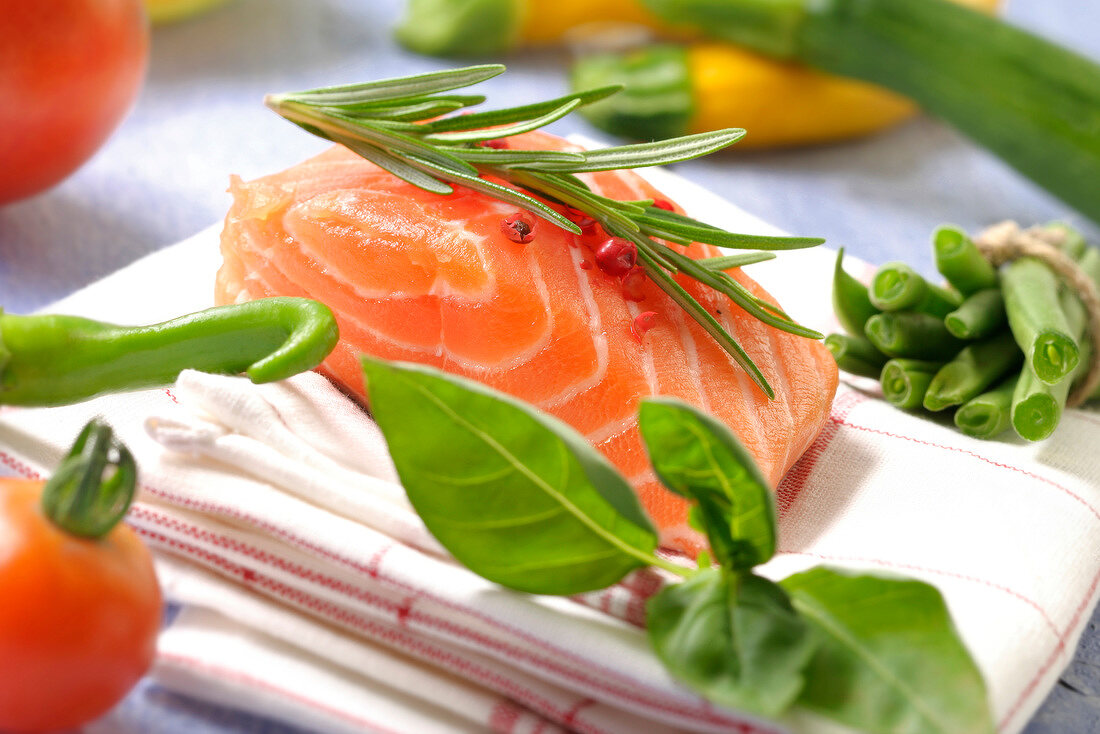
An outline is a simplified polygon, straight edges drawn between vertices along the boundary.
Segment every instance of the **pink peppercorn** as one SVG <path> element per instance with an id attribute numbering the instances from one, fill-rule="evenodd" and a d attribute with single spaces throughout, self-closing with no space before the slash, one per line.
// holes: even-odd
<path id="1" fill-rule="evenodd" d="M 647 331 L 655 326 L 657 317 L 656 312 L 650 311 L 645 311 L 636 316 L 631 326 L 631 330 L 634 338 L 640 342 Z"/>
<path id="2" fill-rule="evenodd" d="M 674 211 L 674 208 L 672 204 L 666 200 L 660 199 L 655 199 L 653 203 L 653 207 L 668 211 Z"/>
<path id="3" fill-rule="evenodd" d="M 531 242 L 535 236 L 535 224 L 532 218 L 524 212 L 519 212 L 501 220 L 500 226 L 502 232 L 507 238 L 516 243 L 525 244 Z"/>
<path id="4" fill-rule="evenodd" d="M 480 146 L 495 149 L 508 149 L 509 147 L 508 142 L 504 139 L 498 138 L 484 141 L 479 144 Z"/>
<path id="5" fill-rule="evenodd" d="M 622 276 L 628 273 L 635 265 L 637 261 L 637 248 L 634 243 L 622 238 L 612 237 L 605 241 L 597 248 L 595 256 L 597 266 L 606 273 L 613 276 Z"/>

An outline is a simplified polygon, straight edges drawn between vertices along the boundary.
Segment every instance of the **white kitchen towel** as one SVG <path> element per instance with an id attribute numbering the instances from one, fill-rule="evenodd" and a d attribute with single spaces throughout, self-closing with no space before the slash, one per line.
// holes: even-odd
<path id="1" fill-rule="evenodd" d="M 395 702 L 379 730 L 410 731 L 417 727 L 402 718 L 403 700 L 429 698 L 438 721 L 457 719 L 500 730 L 541 726 L 545 721 L 582 731 L 628 732 L 665 726 L 703 731 L 771 731 L 815 728 L 803 719 L 775 726 L 710 706 L 670 680 L 647 650 L 643 631 L 621 619 L 639 620 L 642 600 L 658 583 L 645 573 L 585 606 L 570 600 L 535 598 L 500 590 L 444 560 L 396 494 L 385 489 L 393 470 L 379 456 L 370 420 L 315 374 L 260 389 L 237 380 L 190 375 L 177 388 L 113 396 L 62 409 L 0 409 L 0 442 L 8 465 L 27 473 L 53 466 L 86 417 L 102 413 L 116 426 L 142 464 L 143 495 L 131 521 L 155 546 L 192 562 L 176 566 L 175 578 L 194 574 L 195 584 L 171 584 L 167 590 L 199 610 L 185 618 L 188 633 L 211 644 L 180 643 L 206 652 L 184 676 L 169 629 L 162 668 L 191 693 L 224 700 L 220 640 L 244 636 L 257 654 L 239 658 L 233 701 L 244 708 L 294 687 L 294 677 L 277 678 L 275 658 L 298 659 L 298 672 L 325 669 L 333 681 L 327 698 L 282 696 L 280 714 L 296 722 L 317 722 L 320 715 L 356 717 L 354 690 L 392 692 Z M 939 586 L 988 683 L 1000 730 L 1017 731 L 1042 700 L 1072 653 L 1100 585 L 1100 462 L 1100 418 L 1094 410 L 1068 410 L 1056 435 L 1042 444 L 972 441 L 945 425 L 898 412 L 876 398 L 873 387 L 856 382 L 841 389 L 823 434 L 778 487 L 781 553 L 763 571 L 777 578 L 818 563 L 907 574 Z M 215 230 L 208 230 L 76 294 L 51 309 L 134 324 L 207 307 L 217 260 Z M 789 253 L 749 270 L 797 319 L 828 330 L 832 252 L 821 249 Z M 362 646 L 361 661 L 374 653 L 448 680 L 459 679 L 516 708 L 504 716 L 483 702 L 471 708 L 453 703 L 461 694 L 426 692 L 423 685 L 371 681 L 368 672 L 284 622 L 305 615 Z M 700 218 L 740 231 L 774 232 L 718 197 L 668 174 L 653 172 L 654 183 Z M 240 593 L 272 613 L 244 615 Z M 218 397 L 239 389 L 248 394 L 237 407 Z M 356 451 L 337 450 L 345 436 L 355 436 Z M 232 580 L 249 592 L 210 579 L 208 571 Z M 316 433 L 339 413 L 339 428 Z M 356 486 L 355 497 L 333 488 Z"/>

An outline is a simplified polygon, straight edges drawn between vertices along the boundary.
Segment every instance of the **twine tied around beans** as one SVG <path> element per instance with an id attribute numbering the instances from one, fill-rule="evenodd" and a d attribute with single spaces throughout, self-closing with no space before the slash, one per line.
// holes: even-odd
<path id="1" fill-rule="evenodd" d="M 1066 237 L 1065 230 L 1057 227 L 1034 227 L 1024 230 L 1015 221 L 1005 221 L 988 228 L 973 240 L 985 258 L 996 267 L 1010 261 L 1025 257 L 1033 257 L 1042 261 L 1079 297 L 1087 313 L 1087 335 L 1092 345 L 1089 368 L 1085 377 L 1067 398 L 1067 406 L 1075 407 L 1083 403 L 1100 383 L 1100 292 L 1091 278 L 1060 248 Z"/>

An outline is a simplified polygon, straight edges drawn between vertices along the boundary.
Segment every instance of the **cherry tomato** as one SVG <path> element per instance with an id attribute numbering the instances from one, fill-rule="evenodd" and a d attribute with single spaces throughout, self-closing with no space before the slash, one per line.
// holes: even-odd
<path id="1" fill-rule="evenodd" d="M 0 478 L 0 732 L 44 732 L 74 728 L 103 714 L 126 694 L 152 664 L 162 611 L 160 593 L 149 553 L 132 530 L 121 523 L 100 540 L 87 540 L 68 534 L 45 517 L 40 508 L 42 482 Z"/>
<path id="2" fill-rule="evenodd" d="M 148 26 L 141 0 L 15 0 L 0 4 L 0 204 L 35 194 L 57 183 L 90 157 L 120 122 L 136 95 L 145 71 L 149 45 Z"/>

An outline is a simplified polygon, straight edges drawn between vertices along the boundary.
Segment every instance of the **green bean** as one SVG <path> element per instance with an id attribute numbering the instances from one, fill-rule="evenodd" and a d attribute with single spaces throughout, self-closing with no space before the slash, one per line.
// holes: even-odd
<path id="1" fill-rule="evenodd" d="M 871 304 L 866 286 L 843 270 L 842 263 L 845 249 L 841 248 L 838 252 L 834 270 L 833 293 L 833 303 L 835 314 L 842 327 L 852 336 L 863 337 L 865 325 L 868 319 L 879 311 Z"/>
<path id="2" fill-rule="evenodd" d="M 928 314 L 916 312 L 892 312 L 877 314 L 869 319 L 866 326 L 866 337 L 881 351 L 891 357 L 946 361 L 966 345 L 948 332 L 942 319 Z"/>
<path id="3" fill-rule="evenodd" d="M 862 337 L 855 337 L 843 334 L 830 334 L 825 338 L 824 343 L 826 347 L 832 354 L 840 369 L 851 374 L 877 379 L 887 359 L 870 341 Z"/>
<path id="4" fill-rule="evenodd" d="M 1095 282 L 1100 289 L 1100 249 L 1089 247 L 1077 261 L 1078 266 Z"/>
<path id="5" fill-rule="evenodd" d="M 1079 362 L 1079 344 L 1068 322 L 1059 297 L 1060 285 L 1058 278 L 1045 264 L 1035 258 L 1027 257 L 1009 263 L 1002 269 L 1002 288 L 1009 325 L 1035 376 L 1050 386 L 1056 384 L 1073 372 Z"/>
<path id="6" fill-rule="evenodd" d="M 911 410 L 921 407 L 927 389 L 933 377 L 943 365 L 939 362 L 897 358 L 888 361 L 882 369 L 880 380 L 885 399 L 893 405 L 902 409 Z"/>
<path id="7" fill-rule="evenodd" d="M 1011 411 L 1013 395 L 1020 374 L 1013 374 L 989 391 L 975 397 L 959 407 L 954 416 L 955 425 L 965 434 L 976 438 L 991 439 L 1001 434 L 1011 426 Z"/>
<path id="8" fill-rule="evenodd" d="M 1001 334 L 967 346 L 935 375 L 924 396 L 923 406 L 930 411 L 938 411 L 951 406 L 962 404 L 978 395 L 1011 371 L 1018 370 L 1023 357 L 1010 332 L 1005 330 Z"/>
<path id="9" fill-rule="evenodd" d="M 1035 441 L 1048 437 L 1058 425 L 1073 381 L 1086 370 L 1091 347 L 1086 339 L 1083 351 L 1084 358 L 1075 372 L 1052 386 L 1038 376 L 1029 363 L 1025 365 L 1013 395 L 1012 408 L 1012 424 L 1018 435 L 1025 439 Z M 1079 337 L 1084 331 L 1087 317 L 1083 306 L 1075 295 L 1065 292 L 1060 299 L 1069 328 Z"/>
<path id="10" fill-rule="evenodd" d="M 933 245 L 937 269 L 962 295 L 970 295 L 980 290 L 997 286 L 998 279 L 996 270 L 981 253 L 971 239 L 960 229 L 949 226 L 942 226 L 933 233 Z"/>
<path id="11" fill-rule="evenodd" d="M 978 291 L 968 296 L 959 307 L 944 317 L 945 326 L 950 333 L 961 339 L 981 339 L 994 333 L 1004 325 L 1006 321 L 1003 296 L 999 288 L 990 288 Z"/>
<path id="12" fill-rule="evenodd" d="M 913 269 L 904 263 L 895 262 L 882 265 L 876 273 L 869 289 L 869 297 L 873 305 L 883 311 L 915 310 L 942 317 L 960 305 L 961 300 L 957 294 L 929 283 Z"/>
<path id="13" fill-rule="evenodd" d="M 1062 222 L 1053 222 L 1045 225 L 1044 229 L 1051 229 L 1060 231 L 1064 233 L 1064 239 L 1060 247 L 1065 254 L 1074 259 L 1079 259 L 1085 252 L 1088 246 L 1083 236 L 1077 230 Z"/>

